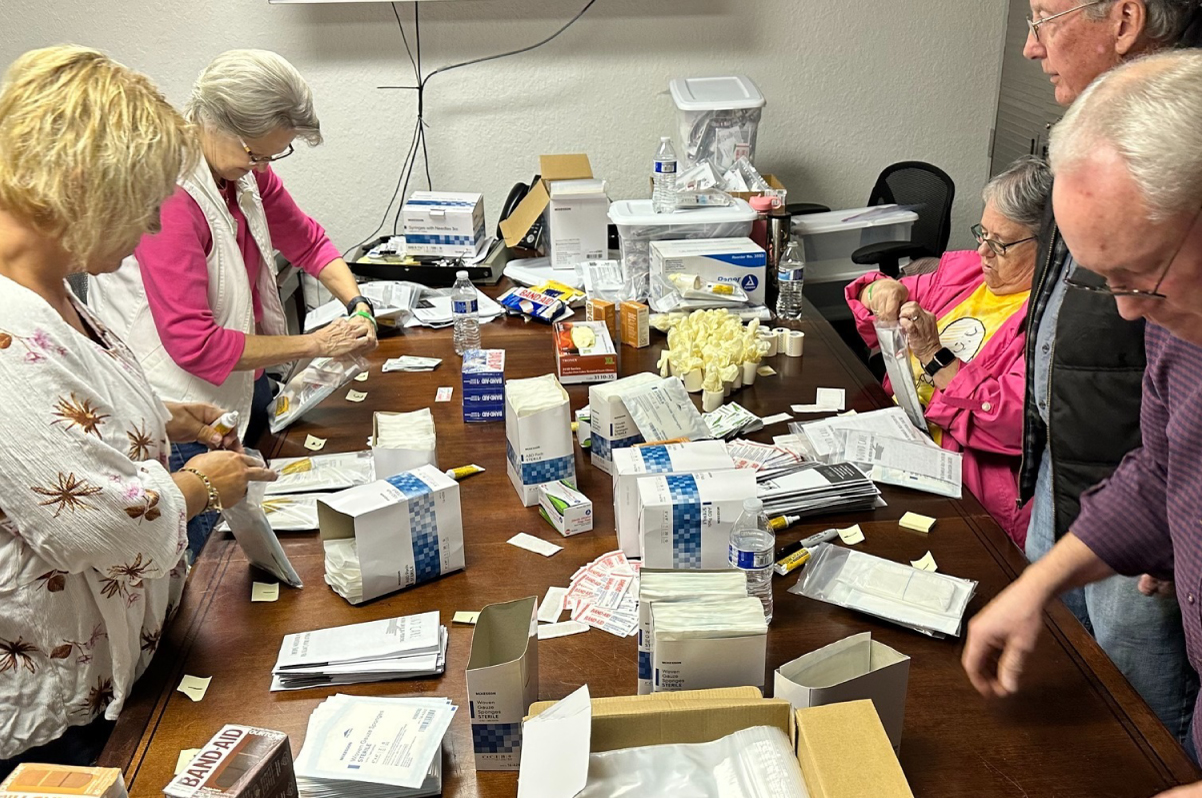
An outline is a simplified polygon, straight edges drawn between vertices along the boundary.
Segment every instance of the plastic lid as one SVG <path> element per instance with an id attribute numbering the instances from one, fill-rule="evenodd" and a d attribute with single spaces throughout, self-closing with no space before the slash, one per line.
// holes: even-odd
<path id="1" fill-rule="evenodd" d="M 743 505 L 744 510 L 748 512 L 759 513 L 763 511 L 763 500 L 756 498 L 748 498 L 744 500 Z"/>
<path id="2" fill-rule="evenodd" d="M 468 279 L 468 272 L 465 270 L 458 270 L 456 273 L 456 280 L 464 280 Z"/>
<path id="3" fill-rule="evenodd" d="M 729 110 L 760 108 L 766 104 L 765 99 L 753 82 L 745 75 L 692 78 L 675 78 L 670 83 L 670 91 L 678 109 L 685 111 L 696 111 Z"/>
<path id="4" fill-rule="evenodd" d="M 752 208 L 757 211 L 762 211 L 766 212 L 772 210 L 774 203 L 773 198 L 765 196 L 754 196 L 749 199 L 749 203 Z"/>
<path id="5" fill-rule="evenodd" d="M 793 216 L 791 225 L 794 233 L 802 235 L 814 235 L 883 226 L 915 223 L 918 218 L 917 214 L 910 210 L 893 205 L 866 208 L 839 210 L 822 213 Z"/>
<path id="6" fill-rule="evenodd" d="M 609 210 L 609 218 L 615 225 L 642 226 L 670 226 L 751 222 L 757 218 L 757 214 L 746 201 L 736 198 L 734 206 L 679 210 L 669 213 L 654 213 L 651 199 L 625 200 L 612 203 Z"/>

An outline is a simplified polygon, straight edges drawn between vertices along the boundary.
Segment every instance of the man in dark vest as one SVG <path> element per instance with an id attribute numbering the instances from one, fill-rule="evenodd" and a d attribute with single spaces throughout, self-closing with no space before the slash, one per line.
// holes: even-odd
<path id="1" fill-rule="evenodd" d="M 1066 533 L 1080 510 L 1080 493 L 1108 477 L 1127 453 L 1140 445 L 1140 397 L 1145 361 L 1143 321 L 1123 321 L 1111 295 L 1066 289 L 1064 278 L 1075 273 L 1082 280 L 1097 279 L 1079 270 L 1058 231 L 1049 201 L 1030 300 L 1027 341 L 1027 382 L 1020 501 L 1034 501 L 1025 552 L 1031 561 L 1039 560 Z M 1136 577 L 1117 576 L 1065 593 L 1062 598 L 1169 729 L 1182 741 L 1187 737 L 1198 679 L 1187 660 L 1180 613 L 1171 583 Z M 1125 61 L 1182 44 L 1194 36 L 1198 14 L 1197 0 L 1031 0 L 1032 17 L 1024 55 L 1039 62 L 1055 88 L 1057 102 L 1068 107 L 1096 78 Z"/>

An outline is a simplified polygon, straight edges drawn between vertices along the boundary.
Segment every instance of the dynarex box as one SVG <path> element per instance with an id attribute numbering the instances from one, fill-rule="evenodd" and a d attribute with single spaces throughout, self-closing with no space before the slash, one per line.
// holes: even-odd
<path id="1" fill-rule="evenodd" d="M 469 350 L 464 354 L 462 370 L 462 388 L 463 418 L 465 422 L 478 422 L 499 421 L 504 419 L 504 380 L 505 350 Z"/>
<path id="2" fill-rule="evenodd" d="M 419 256 L 469 257 L 476 254 L 486 237 L 482 193 L 437 192 L 417 191 L 402 206 L 402 215 L 407 254 Z"/>
<path id="3" fill-rule="evenodd" d="M 651 274 L 666 276 L 679 273 L 698 275 L 702 281 L 735 286 L 743 290 L 752 305 L 763 305 L 765 301 L 765 284 L 767 257 L 765 250 L 748 238 L 719 238 L 713 239 L 654 241 L 650 244 L 651 258 Z"/>

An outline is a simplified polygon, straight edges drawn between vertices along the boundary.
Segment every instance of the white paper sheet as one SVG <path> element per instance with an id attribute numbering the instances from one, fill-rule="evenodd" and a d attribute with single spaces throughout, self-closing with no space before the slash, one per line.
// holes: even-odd
<path id="1" fill-rule="evenodd" d="M 588 777 L 591 736 L 591 702 L 587 684 L 546 710 L 523 724 L 523 740 L 517 798 L 572 798 L 584 788 Z"/>
<path id="2" fill-rule="evenodd" d="M 925 444 L 894 438 L 864 430 L 848 431 L 843 455 L 845 460 L 862 465 L 874 481 L 914 489 L 952 498 L 960 498 L 962 494 L 962 454 Z"/>
<path id="3" fill-rule="evenodd" d="M 826 457 L 833 453 L 841 451 L 844 444 L 844 436 L 836 433 L 852 430 L 865 430 L 904 440 L 924 442 L 934 447 L 933 442 L 911 424 L 903 409 L 898 406 L 870 412 L 836 417 L 799 425 L 791 425 L 791 430 L 803 433 L 808 440 L 817 456 Z"/>

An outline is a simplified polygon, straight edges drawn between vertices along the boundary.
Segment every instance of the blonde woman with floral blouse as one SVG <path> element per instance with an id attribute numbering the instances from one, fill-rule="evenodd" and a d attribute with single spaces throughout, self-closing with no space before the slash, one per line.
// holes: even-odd
<path id="1" fill-rule="evenodd" d="M 223 410 L 200 404 L 166 406 L 156 397 L 131 352 L 90 314 L 65 285 L 67 274 L 115 270 L 143 234 L 157 226 L 158 206 L 173 192 L 176 177 L 196 156 L 189 129 L 149 80 L 94 51 L 72 46 L 28 52 L 10 67 L 0 88 L 0 776 L 20 761 L 89 762 L 96 754 L 136 680 L 147 667 L 184 585 L 187 519 L 211 506 L 234 504 L 244 496 L 247 480 L 272 478 L 239 451 L 214 451 L 192 458 L 180 472 L 167 472 L 170 441 L 200 441 L 212 447 L 237 446 L 209 426 Z"/>

